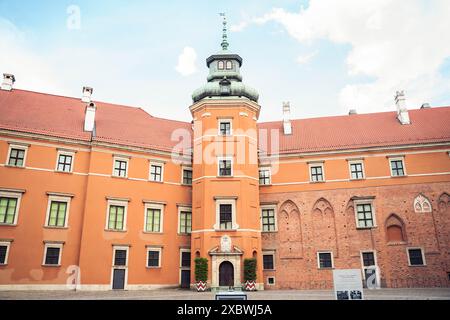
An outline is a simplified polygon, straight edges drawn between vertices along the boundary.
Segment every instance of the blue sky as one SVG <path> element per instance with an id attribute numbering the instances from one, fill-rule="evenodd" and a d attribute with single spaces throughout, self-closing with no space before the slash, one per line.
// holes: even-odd
<path id="1" fill-rule="evenodd" d="M 450 29 L 450 2 L 445 0 L 417 0 L 401 1 L 389 0 L 293 1 L 289 0 L 265 1 L 122 1 L 118 0 L 90 1 L 10 1 L 0 0 L 0 73 L 6 72 L 16 74 L 16 87 L 31 90 L 80 97 L 82 85 L 94 86 L 94 99 L 109 102 L 142 107 L 152 115 L 190 121 L 188 108 L 191 103 L 191 93 L 206 81 L 207 72 L 205 59 L 220 48 L 221 22 L 218 12 L 226 12 L 231 29 L 229 33 L 230 49 L 244 58 L 242 71 L 245 83 L 259 90 L 262 122 L 281 119 L 281 106 L 283 101 L 291 101 L 293 117 L 300 118 L 344 114 L 351 108 L 356 108 L 359 113 L 394 110 L 393 97 L 396 90 L 406 90 L 409 108 L 416 108 L 425 102 L 435 105 L 450 105 L 450 39 L 444 40 Z M 67 10 L 73 5 L 80 10 L 80 29 L 70 29 L 67 24 L 74 14 Z M 185 73 L 178 72 L 179 58 L 187 47 L 192 53 L 183 60 L 188 65 Z"/>

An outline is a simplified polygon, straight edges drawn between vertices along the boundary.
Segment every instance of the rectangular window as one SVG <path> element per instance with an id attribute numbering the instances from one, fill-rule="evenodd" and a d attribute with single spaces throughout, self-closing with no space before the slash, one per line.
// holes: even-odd
<path id="1" fill-rule="evenodd" d="M 71 172 L 72 170 L 73 155 L 68 154 L 64 153 L 59 153 L 58 156 L 57 171 L 64 172 Z"/>
<path id="2" fill-rule="evenodd" d="M 390 160 L 391 172 L 391 176 L 395 177 L 399 176 L 403 176 L 405 175 L 404 164 L 403 159 L 392 159 Z"/>
<path id="3" fill-rule="evenodd" d="M 180 211 L 180 220 L 179 218 L 180 224 L 179 229 L 179 233 L 184 234 L 190 234 L 192 230 L 192 213 L 188 211 Z"/>
<path id="4" fill-rule="evenodd" d="M 114 252 L 114 266 L 126 266 L 127 264 L 127 250 L 125 249 L 115 249 Z"/>
<path id="5" fill-rule="evenodd" d="M 374 227 L 374 218 L 373 214 L 372 205 L 371 203 L 366 203 L 362 204 L 357 204 L 356 208 L 357 222 L 357 227 L 360 228 L 369 228 Z"/>
<path id="6" fill-rule="evenodd" d="M 161 209 L 147 208 L 146 215 L 146 224 L 145 231 L 148 232 L 160 232 L 161 230 Z"/>
<path id="7" fill-rule="evenodd" d="M 270 285 L 275 285 L 275 277 L 268 277 L 267 280 L 267 284 Z"/>
<path id="8" fill-rule="evenodd" d="M 191 264 L 191 253 L 187 251 L 181 251 L 181 267 L 184 268 L 190 268 Z"/>
<path id="9" fill-rule="evenodd" d="M 192 170 L 188 169 L 183 169 L 183 184 L 188 185 L 192 185 Z"/>
<path id="10" fill-rule="evenodd" d="M 11 244 L 7 243 L 0 243 L 0 265 L 6 265 L 8 260 L 9 246 Z"/>
<path id="11" fill-rule="evenodd" d="M 219 159 L 219 176 L 232 176 L 232 163 L 231 159 Z"/>
<path id="12" fill-rule="evenodd" d="M 314 182 L 320 182 L 324 181 L 323 169 L 323 165 L 314 165 L 310 167 L 311 181 Z"/>
<path id="13" fill-rule="evenodd" d="M 219 134 L 223 136 L 227 136 L 231 135 L 231 121 L 229 120 L 220 120 L 219 123 Z"/>
<path id="14" fill-rule="evenodd" d="M 260 169 L 259 172 L 259 184 L 262 185 L 270 185 L 271 182 L 270 169 Z"/>
<path id="15" fill-rule="evenodd" d="M 351 179 L 364 179 L 364 173 L 363 164 L 360 162 L 356 162 L 354 163 L 350 163 L 350 167 Z"/>
<path id="16" fill-rule="evenodd" d="M 330 252 L 319 252 L 318 255 L 318 261 L 319 267 L 320 269 L 327 268 L 333 268 L 333 262 L 332 253 Z"/>
<path id="17" fill-rule="evenodd" d="M 156 164 L 151 164 L 150 167 L 150 179 L 151 181 L 160 182 L 162 181 L 162 165 Z"/>
<path id="18" fill-rule="evenodd" d="M 232 229 L 232 204 L 220 204 L 219 208 L 220 212 L 220 229 L 223 230 L 228 230 Z"/>
<path id="19" fill-rule="evenodd" d="M 373 252 L 362 252 L 362 256 L 363 264 L 364 267 L 374 266 L 375 264 L 375 256 Z"/>
<path id="20" fill-rule="evenodd" d="M 408 251 L 409 265 L 412 266 L 421 266 L 425 265 L 422 249 L 418 248 L 409 248 Z"/>
<path id="21" fill-rule="evenodd" d="M 0 197 L 0 224 L 15 224 L 16 216 L 16 211 L 18 203 L 18 198 L 6 197 Z"/>
<path id="22" fill-rule="evenodd" d="M 8 165 L 12 166 L 23 167 L 24 165 L 25 155 L 26 149 L 22 148 L 12 147 L 10 150 L 9 156 Z"/>
<path id="23" fill-rule="evenodd" d="M 50 206 L 50 210 L 48 216 L 47 226 L 54 227 L 65 227 L 66 225 L 66 215 L 68 202 L 55 201 L 51 201 Z"/>
<path id="24" fill-rule="evenodd" d="M 149 249 L 147 254 L 148 256 L 147 263 L 147 267 L 160 267 L 160 250 Z"/>
<path id="25" fill-rule="evenodd" d="M 61 245 L 46 245 L 45 250 L 45 254 L 44 265 L 52 266 L 56 266 L 60 265 L 61 247 Z"/>
<path id="26" fill-rule="evenodd" d="M 266 270 L 273 270 L 274 268 L 274 255 L 272 254 L 263 254 L 263 269 Z"/>
<path id="27" fill-rule="evenodd" d="M 114 205 L 110 205 L 109 207 L 108 224 L 108 229 L 111 230 L 115 230 L 120 231 L 124 229 L 125 208 L 125 206 Z"/>
<path id="28" fill-rule="evenodd" d="M 263 232 L 267 232 L 276 231 L 275 216 L 275 211 L 273 208 L 267 209 L 262 209 L 262 230 Z"/>
<path id="29" fill-rule="evenodd" d="M 127 177 L 127 167 L 128 161 L 124 159 L 115 159 L 114 162 L 114 176 L 119 177 Z"/>

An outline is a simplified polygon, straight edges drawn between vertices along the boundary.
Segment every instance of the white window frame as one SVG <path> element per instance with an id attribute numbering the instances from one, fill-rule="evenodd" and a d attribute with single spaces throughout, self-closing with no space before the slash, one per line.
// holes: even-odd
<path id="1" fill-rule="evenodd" d="M 218 136 L 227 137 L 233 136 L 233 119 L 231 118 L 221 118 L 219 119 L 218 120 Z M 221 134 L 221 130 L 220 129 L 221 123 L 230 123 L 230 133 L 227 135 L 225 135 Z"/>
<path id="2" fill-rule="evenodd" d="M 236 199 L 216 199 L 216 222 L 213 227 L 216 231 L 227 231 L 236 230 L 240 227 L 237 223 L 236 218 L 237 214 L 236 213 Z M 232 228 L 230 229 L 221 229 L 220 226 L 220 205 L 222 204 L 231 204 L 232 208 Z"/>
<path id="3" fill-rule="evenodd" d="M 277 206 L 275 205 L 261 205 L 260 208 L 260 224 L 261 232 L 264 233 L 271 233 L 278 232 L 278 228 L 277 213 Z M 274 211 L 275 230 L 271 231 L 264 231 L 263 228 L 263 216 L 262 214 L 264 209 L 273 209 Z"/>
<path id="4" fill-rule="evenodd" d="M 157 247 L 147 246 L 146 249 L 146 268 L 151 269 L 156 269 L 161 268 L 162 262 L 162 247 Z M 150 266 L 148 265 L 149 253 L 151 251 L 158 251 L 159 253 L 158 266 Z"/>
<path id="5" fill-rule="evenodd" d="M 71 197 L 59 196 L 49 195 L 48 197 L 48 201 L 46 215 L 44 225 L 47 228 L 56 228 L 54 229 L 68 228 L 69 215 L 70 209 Z M 57 226 L 51 226 L 47 223 L 49 223 L 50 212 L 51 206 L 52 201 L 63 202 L 67 203 L 65 218 L 64 225 L 63 227 Z"/>
<path id="6" fill-rule="evenodd" d="M 72 151 L 58 150 L 56 160 L 55 172 L 66 173 L 73 173 L 74 164 L 75 158 L 75 152 Z M 59 157 L 62 155 L 71 156 L 72 158 L 71 164 L 70 166 L 70 170 L 68 171 L 59 170 L 58 168 L 59 166 Z"/>
<path id="7" fill-rule="evenodd" d="M 333 251 L 325 250 L 320 250 L 322 251 L 317 251 L 316 255 L 317 261 L 317 268 L 321 270 L 325 270 L 334 269 L 335 267 L 334 262 L 334 258 Z M 330 253 L 331 255 L 331 268 L 329 267 L 323 267 L 323 269 L 320 265 L 320 259 L 319 254 L 321 254 L 322 253 Z"/>
<path id="8" fill-rule="evenodd" d="M 126 232 L 127 230 L 127 217 L 128 205 L 128 201 L 114 200 L 107 200 L 106 218 L 105 227 L 105 231 L 114 232 Z M 121 230 L 109 229 L 109 217 L 110 207 L 111 205 L 120 206 L 124 206 L 124 214 L 123 229 Z"/>
<path id="9" fill-rule="evenodd" d="M 44 246 L 44 252 L 43 257 L 42 266 L 51 267 L 60 267 L 61 265 L 62 255 L 64 243 L 56 243 L 46 242 Z M 61 249 L 59 251 L 58 264 L 56 265 L 46 264 L 47 250 L 49 248 L 57 248 Z"/>
<path id="10" fill-rule="evenodd" d="M 116 156 L 114 156 L 113 159 L 112 175 L 113 177 L 122 178 L 128 178 L 129 166 L 129 161 L 130 159 L 126 157 Z M 116 175 L 115 172 L 115 165 L 116 161 L 122 161 L 126 162 L 126 166 L 125 175 L 124 177 Z"/>
<path id="11" fill-rule="evenodd" d="M 411 267 L 423 267 L 427 266 L 426 260 L 425 257 L 425 252 L 423 247 L 407 247 L 406 249 L 408 262 L 408 266 Z M 410 255 L 409 250 L 421 250 L 422 257 L 423 263 L 422 265 L 412 265 L 410 259 Z"/>
<path id="12" fill-rule="evenodd" d="M 144 206 L 144 225 L 143 227 L 144 233 L 157 234 L 162 234 L 164 229 L 164 213 L 165 205 L 156 203 L 147 202 Z M 160 210 L 160 230 L 159 232 L 153 231 L 148 231 L 146 230 L 147 224 L 147 209 L 155 209 Z"/>
<path id="13" fill-rule="evenodd" d="M 9 241 L 1 241 L 0 244 L 0 246 L 6 246 L 5 259 L 4 263 L 0 263 L 0 266 L 4 266 L 8 265 L 9 254 L 11 242 Z"/>
<path id="14" fill-rule="evenodd" d="M 154 182 L 163 183 L 164 181 L 164 164 L 163 162 L 159 162 L 151 161 L 149 164 L 149 172 L 148 170 L 149 175 L 148 177 L 149 181 Z M 153 166 L 157 166 L 161 167 L 161 180 L 153 180 L 151 176 L 151 167 Z"/>
<path id="15" fill-rule="evenodd" d="M 326 182 L 325 172 L 324 167 L 324 162 L 312 162 L 308 164 L 309 170 L 309 174 L 310 182 L 313 183 L 317 183 Z M 312 178 L 312 167 L 321 167 L 322 169 L 322 176 L 323 180 L 319 181 L 313 181 Z"/>
<path id="16" fill-rule="evenodd" d="M 404 156 L 400 156 L 402 157 L 388 157 L 390 170 L 390 176 L 394 178 L 407 176 L 407 174 L 405 162 Z M 403 176 L 394 176 L 393 174 L 392 161 L 402 161 L 403 171 Z"/>
<path id="17" fill-rule="evenodd" d="M 178 227 L 178 234 L 181 235 L 191 234 L 192 232 L 192 207 L 184 206 L 178 206 L 178 219 L 177 223 Z M 191 214 L 191 233 L 187 233 L 181 232 L 181 212 L 190 212 Z"/>
<path id="18" fill-rule="evenodd" d="M 220 177 L 229 178 L 234 176 L 234 169 L 233 171 L 234 164 L 233 157 L 231 156 L 219 156 L 221 157 L 217 157 L 217 177 Z M 225 160 L 226 161 L 230 161 L 231 163 L 231 174 L 229 175 L 220 175 L 220 162 Z"/>
<path id="19" fill-rule="evenodd" d="M 258 170 L 258 182 L 260 186 L 268 186 L 272 184 L 272 176 L 271 167 L 259 167 Z M 259 175 L 260 171 L 268 171 L 269 173 L 269 183 L 267 184 L 260 184 L 259 181 Z"/>
<path id="20" fill-rule="evenodd" d="M 184 172 L 185 170 L 189 171 L 193 174 L 193 170 L 192 167 L 184 166 L 182 166 L 181 171 L 181 184 L 187 186 L 191 186 L 192 184 L 193 183 L 189 184 L 185 184 L 184 181 Z M 193 179 L 193 175 L 192 176 L 192 181 Z"/>
<path id="21" fill-rule="evenodd" d="M 22 195 L 22 193 L 18 192 L 4 191 L 0 189 L 0 197 L 16 198 L 17 200 L 16 210 L 13 223 L 12 224 L 4 223 L 0 223 L 0 227 L 3 226 L 15 226 L 17 225 L 18 217 L 20 211 L 20 207 Z"/>
<path id="22" fill-rule="evenodd" d="M 28 146 L 24 146 L 24 145 L 10 143 L 9 146 L 8 154 L 5 165 L 11 167 L 25 168 L 26 167 L 26 163 L 28 150 Z M 12 149 L 19 149 L 24 151 L 24 155 L 23 164 L 22 166 L 11 165 L 9 164 L 10 160 L 11 153 Z"/>
<path id="23" fill-rule="evenodd" d="M 354 200 L 354 211 L 356 228 L 359 229 L 370 229 L 375 228 L 377 227 L 376 210 L 375 205 L 373 200 Z M 366 226 L 359 226 L 358 213 L 357 209 L 358 205 L 363 205 L 365 204 L 370 204 L 372 209 L 372 214 L 373 226 L 368 227 Z"/>
<path id="24" fill-rule="evenodd" d="M 266 279 L 266 285 L 269 286 L 275 286 L 276 284 L 276 280 L 275 276 L 268 276 Z M 273 283 L 269 283 L 269 278 L 273 279 Z"/>
<path id="25" fill-rule="evenodd" d="M 276 258 L 275 254 L 276 254 L 275 250 L 262 250 L 262 256 L 269 255 L 271 255 L 273 258 L 273 269 L 264 269 L 264 259 L 262 262 L 263 267 L 263 271 L 275 271 L 276 269 L 276 262 L 275 258 Z"/>
<path id="26" fill-rule="evenodd" d="M 365 169 L 364 162 L 363 160 L 350 160 L 352 161 L 348 161 L 349 175 L 349 179 L 352 180 L 362 180 L 366 179 Z M 361 164 L 362 170 L 362 178 L 353 178 L 352 175 L 351 165 L 353 164 Z"/>

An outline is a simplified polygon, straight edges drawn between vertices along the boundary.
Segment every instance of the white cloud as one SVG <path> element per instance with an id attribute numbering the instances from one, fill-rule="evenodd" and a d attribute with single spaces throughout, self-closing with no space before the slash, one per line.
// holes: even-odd
<path id="1" fill-rule="evenodd" d="M 176 67 L 175 66 L 176 71 L 180 73 L 183 76 L 188 76 L 195 73 L 197 70 L 196 61 L 197 57 L 197 53 L 196 52 L 192 47 L 186 46 L 180 54 L 178 58 L 178 63 Z"/>
<path id="2" fill-rule="evenodd" d="M 230 30 L 233 32 L 238 32 L 242 31 L 248 26 L 248 22 L 247 21 L 243 21 L 238 24 L 232 25 L 230 26 Z"/>
<path id="3" fill-rule="evenodd" d="M 342 108 L 355 107 L 360 111 L 367 112 L 392 109 L 395 90 L 406 89 L 410 107 L 419 106 L 422 102 L 437 98 L 450 90 L 450 86 L 439 73 L 439 68 L 445 59 L 450 56 L 450 41 L 445 38 L 450 28 L 450 1 L 446 0 L 425 1 L 421 0 L 400 1 L 396 0 L 343 0 L 339 1 L 329 0 L 311 0 L 307 8 L 303 8 L 298 12 L 289 12 L 283 9 L 275 9 L 261 17 L 250 19 L 251 23 L 262 24 L 272 21 L 281 24 L 292 37 L 304 44 L 314 45 L 315 40 L 325 39 L 338 44 L 348 44 L 351 48 L 346 60 L 348 75 L 353 76 L 363 76 L 375 79 L 370 82 L 348 84 L 340 91 L 339 102 Z M 299 58 L 298 63 L 306 59 Z"/>
<path id="4" fill-rule="evenodd" d="M 309 63 L 311 59 L 315 57 L 317 55 L 318 51 L 314 51 L 314 52 L 307 54 L 298 56 L 296 61 L 300 64 L 305 64 Z"/>

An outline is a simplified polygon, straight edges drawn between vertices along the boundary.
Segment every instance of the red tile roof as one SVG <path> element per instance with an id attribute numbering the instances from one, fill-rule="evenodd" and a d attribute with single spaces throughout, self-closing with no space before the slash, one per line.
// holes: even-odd
<path id="1" fill-rule="evenodd" d="M 296 120 L 292 120 L 292 135 L 283 135 L 283 125 L 282 121 L 262 123 L 258 125 L 258 129 L 266 129 L 269 133 L 268 143 L 263 143 L 260 132 L 260 149 L 266 150 L 271 154 L 270 129 L 280 130 L 280 137 L 279 152 L 283 154 L 351 149 L 370 147 L 385 146 L 413 145 L 423 143 L 450 142 L 450 107 L 409 110 L 411 125 L 401 125 L 396 117 L 396 112 L 388 112 L 327 117 Z"/>
<path id="2" fill-rule="evenodd" d="M 4 129 L 86 141 L 94 141 L 167 151 L 171 151 L 174 146 L 178 145 L 179 141 L 172 141 L 172 133 L 177 129 L 183 129 L 191 132 L 191 123 L 153 117 L 140 108 L 97 102 L 96 123 L 95 136 L 83 130 L 86 104 L 79 99 L 14 89 L 11 92 L 0 90 L 0 129 Z M 264 145 L 263 132 L 260 133 L 260 148 L 271 152 L 270 129 L 278 130 L 280 138 L 279 150 L 281 154 L 339 150 L 383 146 L 413 145 L 423 143 L 450 142 L 450 107 L 440 107 L 427 109 L 409 110 L 412 125 L 401 125 L 396 118 L 396 112 L 389 112 L 292 120 L 293 135 L 283 135 L 283 125 L 281 121 L 257 124 L 259 129 L 269 129 L 268 143 Z M 190 140 L 184 148 L 190 148 Z"/>

